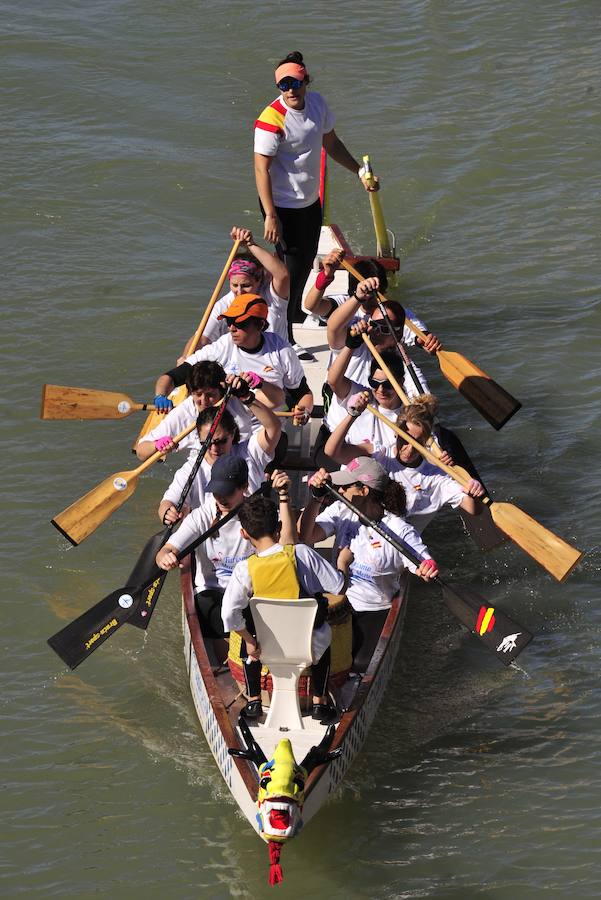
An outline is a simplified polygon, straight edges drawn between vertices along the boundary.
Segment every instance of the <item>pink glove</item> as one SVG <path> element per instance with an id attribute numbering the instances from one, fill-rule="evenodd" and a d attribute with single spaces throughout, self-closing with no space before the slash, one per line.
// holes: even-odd
<path id="1" fill-rule="evenodd" d="M 168 448 L 173 441 L 171 436 L 164 436 L 154 441 L 154 445 L 156 450 L 161 452 Z"/>
<path id="2" fill-rule="evenodd" d="M 422 567 L 429 571 L 434 570 L 438 570 L 438 566 L 433 559 L 426 559 L 422 561 Z"/>
<path id="3" fill-rule="evenodd" d="M 358 417 L 362 412 L 365 407 L 366 398 L 365 395 L 365 391 L 360 391 L 350 397 L 347 403 L 347 412 L 354 417 Z M 363 408 L 356 408 L 360 406 Z"/>
<path id="4" fill-rule="evenodd" d="M 244 372 L 244 379 L 252 390 L 261 386 L 263 382 L 259 375 L 254 372 Z"/>

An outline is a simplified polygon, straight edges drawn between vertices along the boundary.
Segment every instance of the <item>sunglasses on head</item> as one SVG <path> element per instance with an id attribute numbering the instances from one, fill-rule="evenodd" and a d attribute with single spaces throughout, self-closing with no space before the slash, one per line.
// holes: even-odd
<path id="1" fill-rule="evenodd" d="M 390 380 L 378 380 L 371 376 L 367 379 L 370 386 L 374 391 L 380 388 L 384 390 L 395 390 Z"/>
<path id="2" fill-rule="evenodd" d="M 250 323 L 249 319 L 241 322 L 236 322 L 236 317 L 232 317 L 224 316 L 227 327 L 233 326 L 238 329 L 245 330 L 247 329 Z"/>
<path id="3" fill-rule="evenodd" d="M 282 91 L 286 91 L 292 89 L 296 90 L 301 88 L 304 83 L 303 80 L 290 77 L 281 80 L 277 85 L 278 89 Z"/>

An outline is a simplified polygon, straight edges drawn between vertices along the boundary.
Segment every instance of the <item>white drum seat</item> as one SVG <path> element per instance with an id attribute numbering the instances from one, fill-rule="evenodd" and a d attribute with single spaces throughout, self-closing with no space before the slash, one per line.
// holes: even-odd
<path id="1" fill-rule="evenodd" d="M 253 597 L 250 602 L 256 633 L 261 649 L 261 662 L 269 667 L 273 683 L 271 702 L 264 727 L 268 728 L 298 730 L 304 728 L 298 693 L 298 681 L 301 674 L 312 662 L 311 646 L 313 626 L 318 605 L 314 598 L 298 599 L 276 599 Z"/>

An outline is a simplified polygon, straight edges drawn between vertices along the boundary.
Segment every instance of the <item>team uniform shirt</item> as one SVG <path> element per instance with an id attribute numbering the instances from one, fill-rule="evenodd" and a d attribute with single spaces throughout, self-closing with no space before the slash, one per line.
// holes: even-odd
<path id="1" fill-rule="evenodd" d="M 416 566 L 375 531 L 361 523 L 340 500 L 335 502 L 317 516 L 315 520 L 327 536 L 334 534 L 336 547 L 349 547 L 354 557 L 350 567 L 350 584 L 346 592 L 348 600 L 357 612 L 387 609 L 399 588 L 402 571 L 406 568 L 412 572 L 416 572 Z M 400 517 L 386 512 L 378 524 L 394 538 L 409 545 L 421 559 L 430 558 L 430 552 L 421 539 L 415 527 Z"/>
<path id="2" fill-rule="evenodd" d="M 230 455 L 241 457 L 247 461 L 249 476 L 247 485 L 251 494 L 259 488 L 264 479 L 265 468 L 274 456 L 265 452 L 261 447 L 257 435 L 253 434 L 249 440 L 232 446 Z M 184 503 L 194 509 L 201 504 L 206 494 L 206 488 L 211 476 L 212 467 L 204 458 Z M 192 455 L 187 461 L 175 474 L 173 480 L 163 496 L 162 501 L 167 500 L 177 506 L 195 461 Z"/>
<path id="3" fill-rule="evenodd" d="M 342 592 L 344 585 L 344 579 L 341 573 L 320 556 L 314 549 L 303 544 L 295 544 L 294 549 L 297 575 L 301 591 L 299 597 L 310 597 L 319 592 L 338 594 Z M 247 561 L 245 560 L 236 565 L 227 586 L 222 603 L 222 618 L 225 631 L 240 631 L 246 627 L 242 611 L 249 605 L 249 601 L 253 594 L 252 584 Z M 320 628 L 313 629 L 312 646 L 313 659 L 318 660 L 329 645 L 331 638 L 331 630 L 329 624 L 325 623 Z M 276 544 L 264 551 L 256 554 L 262 558 L 283 550 L 282 544 Z"/>
<path id="4" fill-rule="evenodd" d="M 366 409 L 361 415 L 355 418 L 345 439 L 347 443 L 357 445 L 367 442 L 372 443 L 372 453 L 380 451 L 388 456 L 396 457 L 396 433 Z M 398 416 L 404 407 L 400 405 L 393 409 L 387 409 L 377 403 L 373 397 L 373 391 L 370 390 L 371 397 L 370 401 L 380 413 L 395 424 Z M 344 399 L 338 402 L 348 411 L 348 401 L 358 392 L 366 389 L 357 382 L 351 382 L 350 391 Z"/>
<path id="5" fill-rule="evenodd" d="M 221 527 L 219 531 L 200 545 L 196 550 L 195 591 L 199 592 L 212 588 L 226 589 L 233 570 L 237 563 L 247 558 L 254 553 L 253 547 L 240 533 L 239 517 L 235 516 Z M 210 494 L 206 494 L 202 505 L 194 510 L 185 518 L 177 531 L 170 536 L 168 543 L 180 551 L 207 530 L 215 521 L 217 514 L 217 507 L 214 497 Z"/>
<path id="6" fill-rule="evenodd" d="M 284 342 L 288 345 L 287 320 L 287 311 L 288 299 L 279 296 L 273 288 L 272 283 L 262 284 L 258 292 L 268 304 L 268 324 L 271 331 L 281 337 Z M 202 334 L 213 343 L 228 332 L 228 327 L 225 320 L 219 321 L 217 317 L 227 311 L 234 298 L 234 294 L 231 290 L 222 298 L 216 302 Z"/>
<path id="7" fill-rule="evenodd" d="M 384 467 L 392 478 L 402 484 L 405 490 L 407 502 L 407 521 L 413 524 L 416 530 L 421 534 L 440 509 L 446 504 L 456 509 L 466 497 L 460 485 L 453 479 L 426 461 L 416 468 L 404 466 L 398 459 L 394 459 L 379 452 L 372 456 Z"/>
<path id="8" fill-rule="evenodd" d="M 173 408 L 169 413 L 162 417 L 161 422 L 140 439 L 139 444 L 146 442 L 153 442 L 162 437 L 168 436 L 173 438 L 180 433 L 197 419 L 199 412 L 191 395 L 184 401 Z M 234 417 L 240 432 L 240 439 L 245 442 L 252 435 L 254 418 L 246 407 L 237 399 L 232 397 L 228 401 L 227 408 Z M 176 452 L 186 449 L 192 454 L 200 448 L 201 442 L 196 429 L 179 442 Z"/>
<path id="9" fill-rule="evenodd" d="M 316 92 L 306 91 L 304 108 L 300 111 L 289 108 L 280 96 L 262 111 L 255 123 L 254 138 L 254 151 L 264 156 L 274 157 L 269 171 L 274 205 L 287 208 L 305 208 L 316 202 L 319 196 L 321 153 L 323 136 L 334 129 L 335 118 L 323 97 Z"/>
<path id="10" fill-rule="evenodd" d="M 221 364 L 226 373 L 238 375 L 247 371 L 253 371 L 265 381 L 278 387 L 291 390 L 298 387 L 304 375 L 300 361 L 289 343 L 271 331 L 262 332 L 262 345 L 255 353 L 245 350 L 235 345 L 228 334 L 195 352 L 184 361 L 191 365 L 203 360 L 213 360 Z"/>

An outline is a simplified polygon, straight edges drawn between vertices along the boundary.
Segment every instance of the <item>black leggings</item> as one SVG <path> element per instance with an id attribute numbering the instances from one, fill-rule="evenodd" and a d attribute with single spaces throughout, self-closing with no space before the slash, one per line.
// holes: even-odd
<path id="1" fill-rule="evenodd" d="M 209 638 L 221 638 L 225 637 L 225 633 L 221 616 L 221 606 L 224 590 L 217 588 L 209 588 L 195 594 L 195 605 L 203 636 Z"/>
<path id="2" fill-rule="evenodd" d="M 293 323 L 304 321 L 305 316 L 301 309 L 301 305 L 303 290 L 317 251 L 322 221 L 322 211 L 321 204 L 319 200 L 310 206 L 303 208 L 292 208 L 276 207 L 276 212 L 282 228 L 282 242 L 275 247 L 279 256 L 286 264 L 290 277 L 290 292 L 287 312 L 288 320 L 288 335 L 290 342 L 294 343 L 292 328 Z M 264 219 L 265 213 L 262 204 L 259 205 Z"/>
<path id="3" fill-rule="evenodd" d="M 389 609 L 373 611 L 352 611 L 352 624 L 353 636 L 352 640 L 353 672 L 366 672 L 378 642 L 383 627 L 389 613 Z"/>

